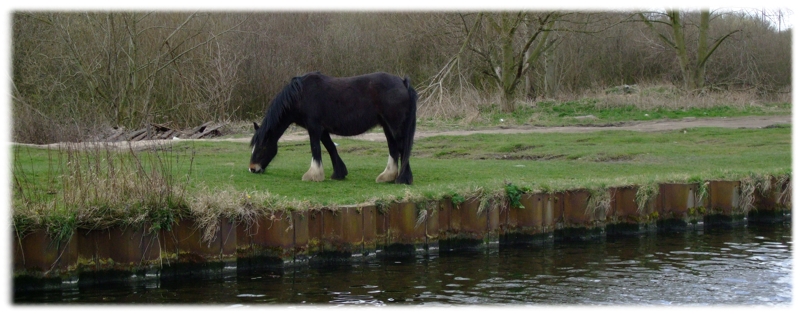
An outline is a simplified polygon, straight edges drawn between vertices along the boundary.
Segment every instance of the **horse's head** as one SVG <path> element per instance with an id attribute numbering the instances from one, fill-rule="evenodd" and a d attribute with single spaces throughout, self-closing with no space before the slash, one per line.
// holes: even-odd
<path id="1" fill-rule="evenodd" d="M 252 152 L 250 160 L 249 171 L 252 173 L 263 173 L 267 166 L 275 156 L 277 153 L 277 138 L 274 136 L 270 136 L 268 130 L 259 130 L 260 128 L 258 124 L 254 122 L 255 133 L 251 141 Z"/>
<path id="2" fill-rule="evenodd" d="M 301 77 L 295 77 L 273 100 L 268 109 L 261 126 L 254 122 L 255 133 L 250 144 L 252 148 L 249 170 L 252 173 L 263 173 L 268 164 L 270 163 L 277 153 L 278 146 L 277 143 L 279 139 L 293 121 L 292 116 L 292 106 L 299 98 L 302 90 Z"/>

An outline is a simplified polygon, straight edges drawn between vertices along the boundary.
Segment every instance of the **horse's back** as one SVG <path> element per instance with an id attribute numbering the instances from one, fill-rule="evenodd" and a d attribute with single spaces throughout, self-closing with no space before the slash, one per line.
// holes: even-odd
<path id="1" fill-rule="evenodd" d="M 318 119 L 325 129 L 334 134 L 343 135 L 355 135 L 363 133 L 379 124 L 386 126 L 401 123 L 410 111 L 411 96 L 408 91 L 407 83 L 400 77 L 383 72 L 379 72 L 349 77 L 330 77 L 316 72 L 303 75 L 304 105 L 305 111 L 309 113 L 311 119 Z"/>
<path id="2" fill-rule="evenodd" d="M 342 92 L 343 89 L 350 88 L 356 91 L 362 92 L 371 88 L 379 91 L 400 88 L 405 89 L 406 87 L 401 77 L 391 74 L 383 72 L 376 72 L 357 76 L 345 77 L 333 77 L 324 75 L 318 72 L 312 72 L 303 76 L 304 85 L 308 84 L 323 85 L 328 85 L 332 92 Z"/>
<path id="3" fill-rule="evenodd" d="M 370 106 L 378 110 L 386 106 L 398 106 L 409 101 L 408 87 L 402 78 L 394 75 L 382 72 L 377 72 L 358 76 L 346 77 L 332 77 L 323 75 L 319 73 L 309 73 L 303 77 L 303 89 L 307 91 L 304 96 L 309 97 L 308 101 L 320 102 L 329 107 L 343 109 L 351 109 L 368 110 Z"/>

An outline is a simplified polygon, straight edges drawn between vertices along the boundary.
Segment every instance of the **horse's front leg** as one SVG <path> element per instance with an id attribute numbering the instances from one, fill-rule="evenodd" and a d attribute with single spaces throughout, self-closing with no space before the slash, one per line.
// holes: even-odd
<path id="1" fill-rule="evenodd" d="M 397 146 L 397 142 L 391 132 L 384 126 L 384 131 L 387 141 L 389 152 L 389 156 L 386 168 L 376 179 L 376 183 L 394 182 L 398 175 L 398 165 L 399 152 Z"/>
<path id="2" fill-rule="evenodd" d="M 332 162 L 333 168 L 333 173 L 330 179 L 339 180 L 343 180 L 348 173 L 347 168 L 338 154 L 336 146 L 332 140 L 328 131 L 323 131 L 321 135 L 321 142 L 325 147 L 329 154 Z"/>
<path id="3" fill-rule="evenodd" d="M 312 158 L 310 169 L 303 175 L 302 180 L 305 181 L 313 181 L 320 182 L 324 180 L 324 171 L 322 165 L 321 155 L 320 140 L 321 132 L 314 132 L 309 129 L 310 144 L 311 148 Z"/>

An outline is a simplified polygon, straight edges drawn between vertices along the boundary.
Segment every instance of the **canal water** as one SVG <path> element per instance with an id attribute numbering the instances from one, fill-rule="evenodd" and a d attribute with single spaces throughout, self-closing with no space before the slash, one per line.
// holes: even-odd
<path id="1" fill-rule="evenodd" d="M 193 304 L 256 305 L 261 304 L 334 306 L 341 305 L 390 306 L 395 304 L 428 305 L 496 305 L 509 304 L 564 305 L 789 305 L 792 300 L 792 242 L 791 225 L 779 225 L 738 227 L 724 230 L 698 230 L 678 233 L 612 238 L 590 242 L 574 242 L 494 249 L 488 252 L 439 253 L 431 256 L 400 259 L 375 259 L 365 262 L 232 274 L 228 278 L 110 285 L 61 291 L 14 293 L 14 304 L 43 303 L 99 304 Z"/>

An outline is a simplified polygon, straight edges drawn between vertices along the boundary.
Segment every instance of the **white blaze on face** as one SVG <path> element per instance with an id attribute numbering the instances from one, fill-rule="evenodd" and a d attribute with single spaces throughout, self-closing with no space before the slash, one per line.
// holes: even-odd
<path id="1" fill-rule="evenodd" d="M 251 163 L 248 170 L 252 173 L 258 173 L 261 169 L 260 165 Z M 253 148 L 251 152 L 251 157 L 255 150 L 255 146 L 253 146 Z"/>
<path id="2" fill-rule="evenodd" d="M 317 163 L 312 158 L 310 168 L 303 176 L 302 179 L 304 181 L 313 181 L 320 182 L 324 180 L 324 170 L 322 166 L 321 162 Z"/>
<path id="3" fill-rule="evenodd" d="M 390 156 L 389 156 L 387 165 L 384 171 L 376 178 L 376 182 L 380 183 L 387 182 L 392 182 L 397 178 L 398 172 L 397 161 Z"/>

